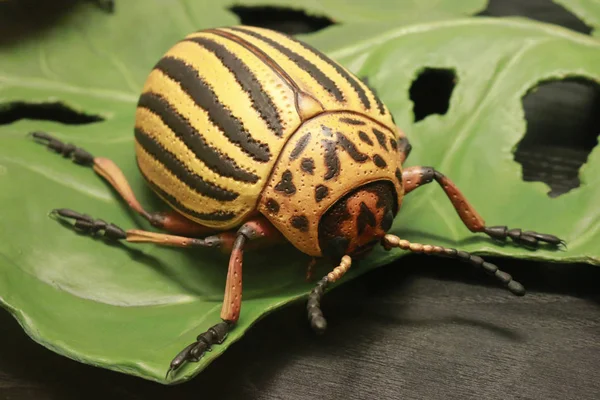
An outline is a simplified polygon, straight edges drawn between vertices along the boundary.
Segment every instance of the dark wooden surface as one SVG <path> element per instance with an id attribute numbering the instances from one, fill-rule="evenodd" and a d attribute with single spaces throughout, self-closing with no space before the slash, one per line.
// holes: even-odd
<path id="1" fill-rule="evenodd" d="M 582 265 L 567 266 L 494 260 L 522 281 L 529 291 L 527 296 L 518 298 L 497 287 L 480 273 L 461 263 L 433 260 L 422 256 L 414 256 L 372 272 L 329 293 L 323 305 L 330 326 L 325 337 L 315 337 L 307 327 L 303 303 L 289 306 L 266 317 L 193 381 L 172 388 L 77 363 L 57 355 L 32 342 L 6 312 L 0 313 L 0 397 L 4 399 L 194 399 L 447 399 L 597 399 L 600 391 L 600 268 Z"/>
<path id="2" fill-rule="evenodd" d="M 194 399 L 513 399 L 598 399 L 600 395 L 600 268 L 584 265 L 545 264 L 497 259 L 493 260 L 523 283 L 529 291 L 526 297 L 516 298 L 497 286 L 484 275 L 461 263 L 412 255 L 351 282 L 326 295 L 323 307 L 330 323 L 326 336 L 316 337 L 307 327 L 303 303 L 291 305 L 268 316 L 193 381 L 174 387 L 167 387 L 78 363 L 57 355 L 31 341 L 7 312 L 0 311 L 0 399 Z M 598 104 L 596 92 L 579 88 L 566 91 L 558 87 L 526 102 L 532 136 L 538 139 L 525 141 L 523 159 L 532 152 L 544 157 L 543 144 L 553 146 L 576 171 L 595 142 L 598 130 L 589 105 Z M 486 15 L 523 15 L 568 26 L 584 32 L 589 29 L 574 17 L 547 0 L 494 0 L 487 9 Z M 554 176 L 556 195 L 578 184 L 575 173 L 566 177 Z M 537 179 L 548 178 L 548 171 L 530 161 L 526 178 Z M 557 139 L 548 143 L 549 128 L 563 124 L 564 130 L 553 130 Z M 556 106 L 556 98 L 566 93 L 568 106 Z"/>

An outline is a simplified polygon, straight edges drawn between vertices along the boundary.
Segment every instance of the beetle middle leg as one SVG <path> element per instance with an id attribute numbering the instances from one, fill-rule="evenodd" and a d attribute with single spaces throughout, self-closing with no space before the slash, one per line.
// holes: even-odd
<path id="1" fill-rule="evenodd" d="M 174 233 L 191 236 L 202 235 L 206 235 L 214 232 L 214 230 L 192 221 L 175 211 L 157 212 L 149 212 L 145 210 L 137 199 L 125 176 L 118 166 L 110 159 L 99 157 L 95 157 L 83 149 L 69 143 L 65 143 L 43 132 L 32 132 L 32 137 L 41 144 L 45 144 L 48 148 L 60 154 L 65 158 L 69 158 L 75 163 L 83 166 L 92 167 L 94 171 L 108 182 L 119 194 L 129 207 L 151 223 L 155 227 Z"/>
<path id="2" fill-rule="evenodd" d="M 416 166 L 405 169 L 402 174 L 404 188 L 406 194 L 417 188 L 434 180 L 440 185 L 452 203 L 459 216 L 465 225 L 471 232 L 478 233 L 484 233 L 495 239 L 502 240 L 510 239 L 517 244 L 535 247 L 541 243 L 546 243 L 553 246 L 565 245 L 563 240 L 553 235 L 535 232 L 536 231 L 524 231 L 518 228 L 514 229 L 510 229 L 506 226 L 486 226 L 484 220 L 459 190 L 453 182 L 438 171 L 431 167 Z"/>

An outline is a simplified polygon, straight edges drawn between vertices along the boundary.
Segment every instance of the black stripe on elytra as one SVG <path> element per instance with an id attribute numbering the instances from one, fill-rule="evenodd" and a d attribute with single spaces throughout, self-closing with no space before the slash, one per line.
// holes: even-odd
<path id="1" fill-rule="evenodd" d="M 376 154 L 373 157 L 373 161 L 377 167 L 381 168 L 385 168 L 387 165 L 387 164 L 383 158 L 380 155 Z"/>
<path id="2" fill-rule="evenodd" d="M 153 190 L 173 207 L 183 213 L 196 218 L 208 221 L 227 221 L 233 219 L 236 215 L 236 213 L 227 211 L 218 211 L 207 213 L 201 213 L 190 209 L 181 204 L 177 199 L 162 189 L 142 173 L 143 176 L 152 190 Z"/>
<path id="3" fill-rule="evenodd" d="M 292 181 L 293 177 L 292 172 L 291 174 L 290 170 L 286 170 L 282 175 L 282 178 L 280 182 L 276 185 L 274 189 L 279 192 L 286 193 L 284 194 L 290 195 L 294 194 L 296 192 L 296 188 Z"/>
<path id="4" fill-rule="evenodd" d="M 362 131 L 359 131 L 359 138 L 365 143 L 371 146 L 373 146 L 373 142 L 369 137 L 366 132 Z"/>
<path id="5" fill-rule="evenodd" d="M 242 182 L 256 183 L 260 177 L 239 167 L 233 159 L 214 148 L 209 145 L 198 131 L 162 97 L 153 93 L 142 93 L 137 106 L 145 108 L 157 115 L 174 133 L 196 156 L 200 160 L 211 170 L 223 176 Z"/>
<path id="6" fill-rule="evenodd" d="M 390 144 L 394 151 L 397 151 L 398 149 L 398 145 L 396 139 L 392 138 L 389 139 Z"/>
<path id="7" fill-rule="evenodd" d="M 290 40 L 298 44 L 307 50 L 311 52 L 318 58 L 323 62 L 328 64 L 335 69 L 337 73 L 343 77 L 350 85 L 358 95 L 362 103 L 366 109 L 370 109 L 371 105 L 370 101 L 365 91 L 356 78 L 356 77 L 351 74 L 344 68 L 327 56 L 320 51 L 315 48 L 288 35 L 284 35 Z"/>
<path id="8" fill-rule="evenodd" d="M 401 187 L 403 184 L 402 174 L 399 168 L 397 168 L 395 172 L 395 175 Z"/>
<path id="9" fill-rule="evenodd" d="M 207 197 L 222 201 L 231 201 L 236 199 L 239 195 L 238 193 L 222 188 L 211 182 L 207 182 L 200 176 L 192 172 L 173 154 L 164 148 L 154 139 L 137 126 L 134 130 L 136 140 L 144 149 L 148 153 L 181 181 L 189 187 L 199 193 Z"/>
<path id="10" fill-rule="evenodd" d="M 301 162 L 301 169 L 305 172 L 311 175 L 313 174 L 314 169 L 315 165 L 314 164 L 314 160 L 311 158 L 303 158 Z"/>
<path id="11" fill-rule="evenodd" d="M 325 151 L 324 155 L 325 163 L 327 171 L 324 177 L 325 180 L 329 180 L 333 178 L 339 174 L 340 164 L 339 158 L 337 152 L 337 145 L 335 141 L 327 140 L 323 140 L 322 143 Z"/>
<path id="12" fill-rule="evenodd" d="M 366 123 L 364 121 L 346 117 L 344 117 L 339 119 L 340 122 L 350 124 L 350 125 L 361 126 L 366 125 Z"/>
<path id="13" fill-rule="evenodd" d="M 368 87 L 376 101 L 380 114 L 385 114 L 385 107 L 378 94 L 372 86 L 371 87 L 368 81 L 368 77 L 365 77 L 361 79 L 366 86 Z"/>
<path id="14" fill-rule="evenodd" d="M 369 156 L 359 151 L 351 140 L 349 140 L 346 136 L 339 132 L 336 132 L 337 140 L 341 146 L 351 157 L 355 161 L 362 163 L 368 160 Z"/>
<path id="15" fill-rule="evenodd" d="M 263 88 L 261 84 L 248 66 L 224 46 L 210 39 L 202 37 L 194 37 L 186 40 L 188 41 L 195 42 L 213 53 L 233 75 L 238 83 L 250 97 L 254 109 L 260 116 L 260 117 L 278 137 L 283 137 L 283 127 L 280 115 L 272 99 Z"/>
<path id="16" fill-rule="evenodd" d="M 233 115 L 218 99 L 217 95 L 213 90 L 200 76 L 193 68 L 187 65 L 184 61 L 171 57 L 164 57 L 157 64 L 155 68 L 161 71 L 172 79 L 180 84 L 182 88 L 194 101 L 197 105 L 205 110 L 208 114 L 210 121 L 220 129 L 230 141 L 240 147 L 244 152 L 252 157 L 255 161 L 266 162 L 270 160 L 271 156 L 268 145 L 255 140 L 245 128 L 240 120 Z"/>
<path id="17" fill-rule="evenodd" d="M 374 228 L 376 224 L 376 220 L 375 216 L 365 203 L 361 201 L 359 214 L 357 218 L 358 235 L 361 235 L 366 227 L 368 225 Z"/>
<path id="18" fill-rule="evenodd" d="M 238 31 L 253 37 L 271 46 L 283 54 L 307 73 L 318 82 L 321 86 L 335 97 L 337 101 L 344 102 L 344 97 L 342 92 L 336 85 L 334 81 L 325 74 L 311 62 L 295 52 L 275 41 L 256 32 L 238 27 L 232 27 L 231 30 Z"/>
<path id="19" fill-rule="evenodd" d="M 384 133 L 375 128 L 372 129 L 372 130 L 375 135 L 377 140 L 381 147 L 385 149 L 387 151 L 389 151 L 387 147 L 386 138 Z"/>
<path id="20" fill-rule="evenodd" d="M 298 216 L 293 216 L 291 219 L 291 225 L 295 228 L 303 232 L 307 232 L 308 228 L 309 222 L 306 216 L 302 215 Z"/>
<path id="21" fill-rule="evenodd" d="M 299 139 L 291 153 L 289 158 L 291 162 L 292 161 L 295 160 L 305 149 L 309 142 L 311 137 L 311 133 L 309 132 L 303 136 Z"/>
<path id="22" fill-rule="evenodd" d="M 315 198 L 317 202 L 319 202 L 323 200 L 329 193 L 329 189 L 327 186 L 319 184 L 315 189 Z"/>

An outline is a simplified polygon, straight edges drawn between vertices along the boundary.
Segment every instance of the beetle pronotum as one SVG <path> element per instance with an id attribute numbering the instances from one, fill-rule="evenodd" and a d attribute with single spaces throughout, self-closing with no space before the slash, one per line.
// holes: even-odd
<path id="1" fill-rule="evenodd" d="M 552 235 L 488 225 L 449 179 L 431 167 L 402 167 L 412 148 L 403 132 L 395 125 L 391 113 L 367 84 L 317 50 L 289 36 L 269 30 L 243 26 L 196 31 L 174 45 L 151 70 L 140 96 L 135 117 L 135 154 L 141 174 L 152 189 L 173 209 L 166 212 L 147 212 L 137 200 L 121 170 L 110 159 L 94 156 L 74 145 L 64 143 L 43 132 L 34 132 L 32 137 L 77 163 L 90 167 L 112 185 L 133 210 L 169 234 L 121 228 L 69 209 L 56 209 L 53 214 L 74 222 L 75 229 L 92 234 L 102 233 L 107 239 L 182 247 L 215 247 L 231 253 L 221 315 L 222 319 L 174 357 L 166 375 L 188 361 L 197 361 L 214 343 L 222 343 L 239 318 L 242 301 L 242 258 L 247 243 L 254 241 L 261 247 L 288 241 L 310 257 L 331 259 L 338 266 L 318 282 L 308 297 L 307 311 L 310 324 L 318 333 L 326 329 L 326 322 L 320 309 L 320 299 L 329 284 L 341 278 L 350 267 L 353 258 L 364 256 L 379 242 L 388 250 L 397 247 L 408 251 L 458 258 L 490 273 L 516 295 L 524 295 L 524 287 L 494 265 L 464 251 L 414 243 L 388 233 L 405 195 L 422 185 L 435 181 L 442 187 L 468 230 L 502 240 L 509 238 L 518 243 L 533 246 L 541 241 L 557 247 L 563 241 Z"/>

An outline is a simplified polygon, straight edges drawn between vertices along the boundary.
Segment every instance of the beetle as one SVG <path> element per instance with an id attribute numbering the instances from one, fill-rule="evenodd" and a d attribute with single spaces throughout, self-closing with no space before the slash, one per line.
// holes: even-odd
<path id="1" fill-rule="evenodd" d="M 113 224 L 67 208 L 53 210 L 53 214 L 81 232 L 111 240 L 182 247 L 220 248 L 230 254 L 221 319 L 173 358 L 166 376 L 188 361 L 198 361 L 213 345 L 222 343 L 238 321 L 241 312 L 243 255 L 245 248 L 273 246 L 286 241 L 314 259 L 325 259 L 338 266 L 315 284 L 308 296 L 307 315 L 310 325 L 319 334 L 328 326 L 319 305 L 326 288 L 346 274 L 354 259 L 365 257 L 379 243 L 387 250 L 399 248 L 413 252 L 461 259 L 489 273 L 515 295 L 525 295 L 523 286 L 493 264 L 467 252 L 435 245 L 413 243 L 388 233 L 407 193 L 434 181 L 441 186 L 468 230 L 533 248 L 543 243 L 555 247 L 565 243 L 555 235 L 488 225 L 451 180 L 431 166 L 402 167 L 412 148 L 404 132 L 395 124 L 392 114 L 367 82 L 311 46 L 291 36 L 268 29 L 242 25 L 194 31 L 172 46 L 151 69 L 137 103 L 134 130 L 135 157 L 143 179 L 168 206 L 168 211 L 149 212 L 140 204 L 119 167 L 108 158 L 98 157 L 73 144 L 63 142 L 44 132 L 32 132 L 33 139 L 80 165 L 91 167 L 118 192 L 131 208 L 164 233 L 134 229 L 125 230 Z"/>

